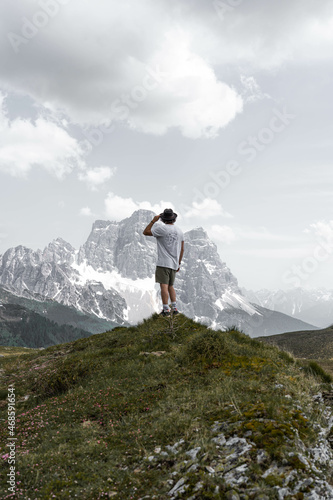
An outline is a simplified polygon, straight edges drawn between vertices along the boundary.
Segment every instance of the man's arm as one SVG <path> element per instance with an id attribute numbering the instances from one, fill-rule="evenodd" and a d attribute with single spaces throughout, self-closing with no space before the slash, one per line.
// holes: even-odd
<path id="1" fill-rule="evenodd" d="M 177 271 L 177 272 L 179 271 L 181 262 L 183 257 L 184 251 L 184 241 L 182 241 L 181 250 L 179 258 L 179 267 Z"/>
<path id="2" fill-rule="evenodd" d="M 154 223 L 158 221 L 160 217 L 160 215 L 158 215 L 153 218 L 153 219 L 147 226 L 144 230 L 143 233 L 145 236 L 153 236 L 151 229 Z"/>

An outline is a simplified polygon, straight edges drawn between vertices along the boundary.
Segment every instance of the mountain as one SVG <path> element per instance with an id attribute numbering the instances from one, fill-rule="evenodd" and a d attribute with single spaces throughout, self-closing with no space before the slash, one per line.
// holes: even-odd
<path id="1" fill-rule="evenodd" d="M 16 304 L 0 304 L 0 345 L 5 346 L 21 346 L 35 348 L 46 347 L 91 336 L 89 332 L 66 325 L 61 326 L 36 313 Z"/>
<path id="2" fill-rule="evenodd" d="M 242 287 L 242 291 L 245 297 L 252 302 L 276 311 L 282 312 L 293 317 L 322 328 L 327 326 L 333 323 L 333 290 L 327 290 L 323 288 L 309 290 L 298 287 L 286 291 L 280 290 L 275 290 L 271 291 L 266 289 L 262 289 L 258 291 L 247 290 Z"/>
<path id="3" fill-rule="evenodd" d="M 214 331 L 180 314 L 171 326 L 169 319 L 155 315 L 135 327 L 120 327 L 108 332 L 19 356 L 13 354 L 0 359 L 0 376 L 4 389 L 0 391 L 0 431 L 0 453 L 3 473 L 0 477 L 0 497 L 27 499 L 76 499 L 85 500 L 113 498 L 117 500 L 206 500 L 210 499 L 245 500 L 285 499 L 328 500 L 333 498 L 332 391 L 328 375 L 317 369 L 318 375 L 314 378 L 310 363 L 297 361 L 277 348 L 255 340 L 237 331 Z M 11 439 L 7 422 L 9 406 L 15 387 L 16 436 Z M 8 481 L 13 448 L 17 464 L 11 492 Z"/>
<path id="4" fill-rule="evenodd" d="M 0 272 L 0 284 L 13 293 L 25 297 L 31 298 L 32 294 L 36 296 L 54 300 L 62 304 L 75 307 L 79 311 L 112 321 L 117 324 L 124 324 L 124 312 L 126 308 L 126 301 L 112 288 L 106 290 L 101 283 L 90 280 L 82 283 L 80 275 L 73 267 L 76 257 L 76 250 L 63 240 L 59 238 L 48 245 L 43 252 L 39 250 L 35 251 L 22 246 L 10 249 L 1 257 Z"/>
<path id="5" fill-rule="evenodd" d="M 258 339 L 277 346 L 282 349 L 292 353 L 295 356 L 299 358 L 318 359 L 333 359 L 333 325 L 324 329 L 312 331 L 302 331 L 290 332 L 282 334 L 265 337 L 260 337 Z"/>
<path id="6" fill-rule="evenodd" d="M 85 314 L 70 306 L 66 306 L 54 300 L 46 300 L 43 296 L 39 296 L 36 294 L 31 294 L 31 298 L 23 297 L 15 295 L 4 288 L 0 286 L 0 304 L 17 304 L 46 318 L 60 325 L 69 325 L 86 331 L 92 333 L 101 333 L 111 329 L 118 325 L 116 323 L 99 318 L 95 315 L 89 314 Z"/>
<path id="7" fill-rule="evenodd" d="M 59 237 L 43 250 L 34 251 L 23 246 L 9 249 L 0 258 L 0 284 L 12 293 L 21 297 L 55 301 L 63 305 L 72 307 L 81 312 L 119 325 L 134 324 L 161 308 L 159 286 L 154 283 L 156 256 L 156 240 L 152 237 L 144 237 L 142 231 L 155 214 L 146 210 L 139 210 L 120 222 L 96 221 L 87 240 L 78 251 Z M 243 294 L 234 275 L 220 257 L 217 248 L 202 228 L 196 228 L 185 233 L 185 253 L 181 270 L 177 275 L 175 286 L 177 292 L 178 308 L 187 315 L 214 328 L 224 328 L 234 325 L 254 335 L 266 335 L 300 329 L 314 329 L 315 327 L 251 303 Z"/>

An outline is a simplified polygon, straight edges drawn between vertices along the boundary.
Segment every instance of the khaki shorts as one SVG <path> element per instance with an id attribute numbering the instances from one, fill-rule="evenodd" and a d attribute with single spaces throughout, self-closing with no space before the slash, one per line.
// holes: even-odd
<path id="1" fill-rule="evenodd" d="M 172 286 L 174 283 L 176 274 L 176 270 L 169 268 L 157 266 L 156 268 L 155 277 L 155 281 L 156 283 L 165 284 Z"/>

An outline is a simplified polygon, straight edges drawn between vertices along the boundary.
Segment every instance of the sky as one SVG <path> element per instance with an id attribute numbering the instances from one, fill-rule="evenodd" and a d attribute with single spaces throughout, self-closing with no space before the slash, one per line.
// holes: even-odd
<path id="1" fill-rule="evenodd" d="M 216 244 L 221 257 L 238 279 L 240 286 L 255 290 L 262 288 L 274 289 L 332 287 L 333 219 L 331 199 L 333 195 L 332 87 L 333 81 L 333 0 L 140 0 L 2 0 L 0 8 L 0 254 L 17 245 L 42 249 L 55 238 L 61 237 L 77 248 L 85 242 L 96 219 L 121 220 L 141 207 L 158 213 L 171 206 L 178 214 L 177 224 L 185 231 L 200 226 Z"/>

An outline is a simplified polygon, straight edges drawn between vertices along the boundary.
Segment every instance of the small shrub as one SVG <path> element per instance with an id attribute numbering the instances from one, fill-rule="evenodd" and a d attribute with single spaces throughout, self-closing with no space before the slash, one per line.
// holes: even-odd
<path id="1" fill-rule="evenodd" d="M 332 376 L 325 372 L 323 368 L 313 361 L 312 361 L 308 363 L 308 364 L 304 366 L 304 370 L 306 373 L 310 373 L 312 375 L 318 376 L 325 383 L 332 383 L 333 379 L 332 380 Z"/>
<path id="2" fill-rule="evenodd" d="M 190 364 L 195 364 L 198 362 L 203 362 L 210 363 L 223 360 L 228 355 L 229 351 L 226 344 L 226 340 L 222 332 L 208 330 L 197 334 L 193 337 L 191 339 L 185 347 L 183 354 L 183 361 L 186 361 Z"/>
<path id="3" fill-rule="evenodd" d="M 8 391 L 9 390 L 1 389 L 0 390 L 0 400 L 4 400 L 7 399 Z"/>
<path id="4" fill-rule="evenodd" d="M 233 325 L 228 327 L 224 330 L 227 332 L 233 332 L 240 333 L 245 335 L 246 334 L 235 325 Z"/>
<path id="5" fill-rule="evenodd" d="M 32 389 L 36 394 L 42 398 L 55 396 L 64 392 L 82 381 L 82 379 L 86 377 L 94 371 L 96 367 L 96 363 L 92 363 L 91 360 L 87 360 L 83 358 L 72 357 L 54 365 L 52 369 L 44 372 L 42 376 L 37 378 L 32 385 Z"/>
<path id="6" fill-rule="evenodd" d="M 250 345 L 254 345 L 258 344 L 259 345 L 258 341 L 255 340 L 249 337 L 248 335 L 241 331 L 236 329 L 231 329 L 233 330 L 227 330 L 228 335 L 229 333 L 230 338 L 234 340 L 236 343 L 241 344 Z"/>
<path id="7" fill-rule="evenodd" d="M 293 359 L 292 355 L 285 351 L 281 350 L 279 353 L 279 358 L 284 361 L 288 363 L 288 364 L 292 364 L 294 363 L 294 359 Z"/>

